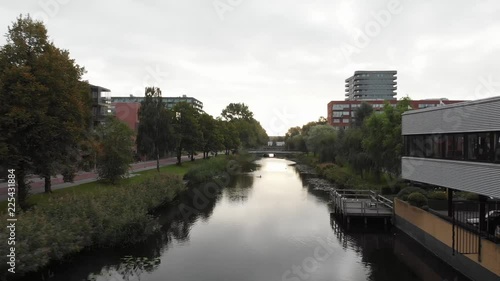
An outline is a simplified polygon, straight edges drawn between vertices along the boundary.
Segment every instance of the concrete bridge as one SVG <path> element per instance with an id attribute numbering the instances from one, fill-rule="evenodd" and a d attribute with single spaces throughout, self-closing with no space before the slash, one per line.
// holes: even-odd
<path id="1" fill-rule="evenodd" d="M 270 146 L 268 147 L 264 147 L 253 149 L 249 149 L 247 152 L 251 154 L 273 154 L 277 155 L 284 154 L 300 154 L 305 152 L 300 151 L 290 150 L 286 150 L 286 147 L 282 146 Z"/>

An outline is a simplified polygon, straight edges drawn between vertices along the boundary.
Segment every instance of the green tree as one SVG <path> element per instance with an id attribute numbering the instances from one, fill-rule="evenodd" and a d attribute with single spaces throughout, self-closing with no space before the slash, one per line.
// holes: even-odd
<path id="1" fill-rule="evenodd" d="M 231 122 L 227 122 L 219 119 L 218 121 L 220 126 L 223 138 L 223 146 L 225 150 L 225 154 L 227 155 L 229 154 L 231 150 L 236 150 L 240 145 L 240 141 L 239 136 L 234 124 Z"/>
<path id="2" fill-rule="evenodd" d="M 0 158 L 0 165 L 16 169 L 16 175 L 18 183 L 18 200 L 22 208 L 30 191 L 25 179 L 26 173 L 36 173 L 46 179 L 46 191 L 50 192 L 50 176 L 59 172 L 76 157 L 78 144 L 88 124 L 90 112 L 90 97 L 88 87 L 80 80 L 85 70 L 70 59 L 68 51 L 59 49 L 48 39 L 47 31 L 42 22 L 36 21 L 27 16 L 20 16 L 7 31 L 6 44 L 0 48 L 0 130 L 3 136 L 0 140 L 0 154 L 3 150 L 4 156 Z"/>
<path id="3" fill-rule="evenodd" d="M 308 135 L 305 141 L 308 151 L 312 151 L 316 155 L 320 150 L 322 146 L 328 145 L 328 142 L 325 140 L 334 140 L 335 136 L 335 132 L 334 128 L 328 125 L 317 125 L 310 128 Z"/>
<path id="4" fill-rule="evenodd" d="M 210 151 L 216 152 L 223 149 L 223 136 L 221 130 L 220 123 L 216 120 L 210 115 L 206 113 L 202 113 L 199 119 L 199 123 L 202 135 L 202 139 L 201 146 L 203 153 L 203 159 L 207 158 Z"/>
<path id="5" fill-rule="evenodd" d="M 355 119 L 353 124 L 354 126 L 352 127 L 361 128 L 365 120 L 366 119 L 373 114 L 373 108 L 370 104 L 363 102 L 355 111 Z"/>
<path id="6" fill-rule="evenodd" d="M 200 147 L 200 143 L 202 136 L 199 124 L 199 117 L 200 113 L 190 104 L 186 102 L 181 102 L 174 105 L 173 111 L 175 114 L 174 129 L 177 139 L 176 149 L 177 157 L 177 164 L 181 166 L 182 151 L 186 151 L 190 154 L 192 162 L 194 159 L 194 154 L 196 149 Z"/>
<path id="7" fill-rule="evenodd" d="M 145 99 L 141 102 L 141 106 L 139 110 L 139 124 L 136 142 L 139 153 L 154 157 L 157 163 L 157 171 L 159 172 L 160 168 L 159 161 L 160 157 L 165 155 L 170 149 L 174 143 L 174 139 L 172 121 L 172 112 L 166 109 L 162 99 L 161 89 L 153 87 L 147 87 L 145 91 Z"/>
<path id="8" fill-rule="evenodd" d="M 231 103 L 222 111 L 221 115 L 225 120 L 234 125 L 234 128 L 238 133 L 241 145 L 246 148 L 255 147 L 260 146 L 266 144 L 269 138 L 265 130 L 258 121 L 253 118 L 253 113 L 249 109 L 244 103 Z"/>
<path id="9" fill-rule="evenodd" d="M 105 122 L 105 123 L 96 128 L 96 136 L 98 141 L 97 168 L 99 178 L 107 180 L 114 184 L 120 179 L 127 175 L 130 165 L 133 161 L 133 148 L 134 144 L 133 140 L 134 132 L 124 123 L 113 117 L 109 117 Z"/>
<path id="10" fill-rule="evenodd" d="M 242 119 L 249 120 L 253 119 L 253 113 L 249 110 L 248 106 L 243 103 L 231 103 L 222 111 L 221 116 L 225 119 L 229 121 L 236 119 Z"/>

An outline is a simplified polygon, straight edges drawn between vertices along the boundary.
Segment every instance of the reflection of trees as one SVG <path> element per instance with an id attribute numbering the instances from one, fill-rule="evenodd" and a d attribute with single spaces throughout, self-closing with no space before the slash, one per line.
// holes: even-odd
<path id="1" fill-rule="evenodd" d="M 348 228 L 331 216 L 331 226 L 340 244 L 345 249 L 350 249 L 356 251 L 362 258 L 363 263 L 369 265 L 370 271 L 370 280 L 376 281 L 380 280 L 389 281 L 397 281 L 401 280 L 416 281 L 440 281 L 444 280 L 471 281 L 456 272 L 442 261 L 435 257 L 415 241 L 408 237 L 404 233 L 393 230 L 384 230 L 384 227 L 371 224 L 366 228 L 362 225 L 352 225 Z"/>
<path id="2" fill-rule="evenodd" d="M 188 240 L 190 230 L 194 223 L 200 219 L 207 219 L 211 216 L 216 204 L 221 199 L 221 192 L 220 188 L 215 194 L 203 196 L 202 204 L 196 204 L 195 199 L 198 199 L 203 192 L 202 187 L 193 187 L 179 196 L 174 203 L 157 212 L 158 221 L 161 227 L 159 231 L 141 243 L 125 246 L 121 248 L 90 250 L 79 254 L 70 261 L 64 264 L 53 265 L 40 272 L 17 279 L 21 281 L 41 280 L 56 281 L 79 281 L 94 277 L 98 280 L 114 280 L 118 281 L 125 280 L 140 280 L 141 274 L 155 268 L 149 266 L 149 262 L 158 261 L 164 251 L 174 240 L 183 242 Z M 127 256 L 142 258 L 134 263 L 122 259 Z M 182 212 L 180 206 L 183 206 L 191 212 Z"/>
<path id="3" fill-rule="evenodd" d="M 248 200 L 249 195 L 254 182 L 254 175 L 243 174 L 235 178 L 234 179 L 225 190 L 225 191 L 230 202 L 235 202 L 242 203 Z"/>

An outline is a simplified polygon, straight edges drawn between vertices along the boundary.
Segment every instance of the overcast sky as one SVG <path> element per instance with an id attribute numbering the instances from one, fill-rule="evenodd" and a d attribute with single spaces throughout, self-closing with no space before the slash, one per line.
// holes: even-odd
<path id="1" fill-rule="evenodd" d="M 91 83 L 112 89 L 112 96 L 144 95 L 144 86 L 160 86 L 164 96 L 192 96 L 203 102 L 205 111 L 217 117 L 230 102 L 245 102 L 270 135 L 283 135 L 289 127 L 303 124 L 327 115 L 327 102 L 344 98 L 344 80 L 356 70 L 398 70 L 398 98 L 409 96 L 413 99 L 437 98 L 460 99 L 475 99 L 500 95 L 500 1 L 493 0 L 447 1 L 383 1 L 283 0 L 276 1 L 254 0 L 186 0 L 180 1 L 140 0 L 41 0 L 37 1 L 2 1 L 0 5 L 0 29 L 3 34 L 20 13 L 29 13 L 34 17 L 45 21 L 50 37 L 58 47 L 68 49 L 76 62 L 86 68 L 87 74 L 83 77 Z M 0 46 L 6 42 L 2 36 Z"/>

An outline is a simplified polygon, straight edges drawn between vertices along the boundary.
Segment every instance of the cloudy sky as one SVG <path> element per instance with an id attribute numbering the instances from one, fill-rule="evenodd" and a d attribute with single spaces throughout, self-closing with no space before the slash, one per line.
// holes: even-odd
<path id="1" fill-rule="evenodd" d="M 474 99 L 500 95 L 500 2 L 495 0 L 431 1 L 383 0 L 379 1 L 287 0 L 186 0 L 180 1 L 140 0 L 47 0 L 27 1 L 2 1 L 0 5 L 0 29 L 3 34 L 20 13 L 29 13 L 34 17 L 45 21 L 50 36 L 57 46 L 69 50 L 73 58 L 88 71 L 85 77 L 90 83 L 110 88 L 113 96 L 143 95 L 144 87 L 155 85 L 161 88 L 164 96 L 192 96 L 202 101 L 207 112 L 217 117 L 230 102 L 245 102 L 270 135 L 284 134 L 289 127 L 303 124 L 327 115 L 327 102 L 344 98 L 344 80 L 356 70 L 379 70 L 386 69 L 398 71 L 398 97 L 409 96 L 413 99 L 435 98 Z M 6 42 L 2 36 L 0 46 Z"/>

